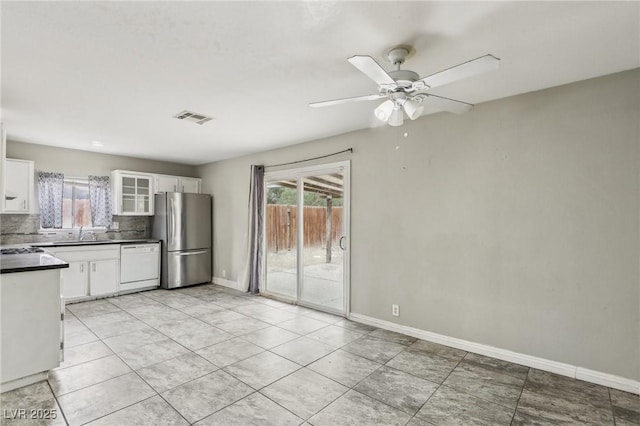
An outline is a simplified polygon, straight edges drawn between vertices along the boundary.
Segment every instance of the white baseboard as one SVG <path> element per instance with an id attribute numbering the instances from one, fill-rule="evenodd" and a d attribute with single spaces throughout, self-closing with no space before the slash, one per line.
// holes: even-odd
<path id="1" fill-rule="evenodd" d="M 351 320 L 384 329 L 400 333 L 428 341 L 510 362 L 570 377 L 640 395 L 640 381 L 630 379 L 555 361 L 511 351 L 461 339 L 447 336 L 407 326 L 402 325 L 355 313 L 351 313 L 349 317 Z"/>
<path id="2" fill-rule="evenodd" d="M 580 367 L 577 367 L 575 378 L 589 382 L 625 391 L 636 394 L 640 394 L 640 382 L 614 375 Z"/>
<path id="3" fill-rule="evenodd" d="M 12 390 L 35 383 L 41 381 L 47 380 L 48 376 L 48 371 L 38 373 L 34 374 L 24 377 L 5 382 L 0 385 L 0 392 L 4 392 Z"/>
<path id="4" fill-rule="evenodd" d="M 239 288 L 241 287 L 238 282 L 218 277 L 212 277 L 212 282 L 215 284 L 225 287 L 241 291 L 245 290 L 243 288 Z"/>

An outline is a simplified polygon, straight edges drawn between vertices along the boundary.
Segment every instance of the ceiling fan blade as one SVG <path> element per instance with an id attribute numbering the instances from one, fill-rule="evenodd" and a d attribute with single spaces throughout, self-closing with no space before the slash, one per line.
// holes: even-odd
<path id="1" fill-rule="evenodd" d="M 486 72 L 498 69 L 500 59 L 489 54 L 469 61 L 444 70 L 423 78 L 413 83 L 413 88 L 417 90 L 423 90 L 440 86 L 459 80 L 467 78 Z"/>
<path id="2" fill-rule="evenodd" d="M 453 113 L 460 114 L 464 113 L 470 110 L 474 106 L 468 103 L 430 94 L 428 94 L 426 98 L 423 102 L 427 105 L 439 110 Z"/>
<path id="3" fill-rule="evenodd" d="M 374 59 L 369 56 L 361 56 L 358 55 L 348 58 L 348 61 L 359 70 L 379 85 L 386 86 L 390 85 L 394 87 L 396 86 L 396 82 Z"/>
<path id="4" fill-rule="evenodd" d="M 371 94 L 373 95 L 368 95 L 353 97 L 339 99 L 319 102 L 310 103 L 309 106 L 312 107 L 321 107 L 337 105 L 347 103 L 363 101 L 367 101 L 380 99 L 386 97 L 386 95 L 376 94 Z"/>

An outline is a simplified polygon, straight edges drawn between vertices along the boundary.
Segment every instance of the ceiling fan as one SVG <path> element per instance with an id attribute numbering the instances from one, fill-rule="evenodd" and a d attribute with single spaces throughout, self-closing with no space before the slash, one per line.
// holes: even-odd
<path id="1" fill-rule="evenodd" d="M 368 77 L 378 84 L 378 94 L 374 94 L 320 102 L 310 103 L 309 107 L 322 107 L 354 102 L 376 100 L 386 98 L 374 111 L 376 117 L 392 126 L 401 126 L 404 121 L 404 112 L 413 121 L 422 114 L 426 102 L 439 110 L 460 114 L 469 111 L 473 105 L 468 103 L 444 97 L 426 93 L 429 89 L 499 68 L 499 59 L 490 54 L 474 59 L 422 78 L 415 71 L 399 69 L 405 60 L 415 54 L 413 47 L 406 45 L 399 45 L 389 50 L 387 56 L 390 62 L 397 68 L 393 71 L 387 72 L 371 57 L 358 55 L 348 58 L 349 62 Z"/>

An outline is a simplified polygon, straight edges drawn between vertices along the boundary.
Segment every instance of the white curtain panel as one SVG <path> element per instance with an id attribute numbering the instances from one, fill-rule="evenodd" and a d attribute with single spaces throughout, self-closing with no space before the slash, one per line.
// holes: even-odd
<path id="1" fill-rule="evenodd" d="M 62 228 L 63 187 L 64 183 L 64 175 L 61 173 L 47 172 L 37 172 L 38 188 L 38 195 L 40 211 L 40 220 L 42 228 Z"/>
<path id="2" fill-rule="evenodd" d="M 112 222 L 112 200 L 110 179 L 109 176 L 93 176 L 89 175 L 89 191 L 91 211 L 92 225 L 94 227 L 110 227 Z"/>

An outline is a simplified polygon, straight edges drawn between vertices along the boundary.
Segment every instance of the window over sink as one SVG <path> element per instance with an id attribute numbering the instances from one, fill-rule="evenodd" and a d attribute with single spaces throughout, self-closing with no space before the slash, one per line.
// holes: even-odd
<path id="1" fill-rule="evenodd" d="M 45 228 L 48 232 L 56 229 L 63 230 L 69 230 L 78 229 L 82 227 L 86 229 L 105 229 L 105 226 L 93 226 L 92 221 L 91 207 L 89 185 L 88 179 L 78 178 L 65 178 L 63 182 L 62 193 L 62 224 L 61 228 Z"/>
<path id="2" fill-rule="evenodd" d="M 70 229 L 83 227 L 88 228 L 92 227 L 91 208 L 90 201 L 88 180 L 76 179 L 65 179 L 63 188 L 62 225 L 62 229 Z"/>

